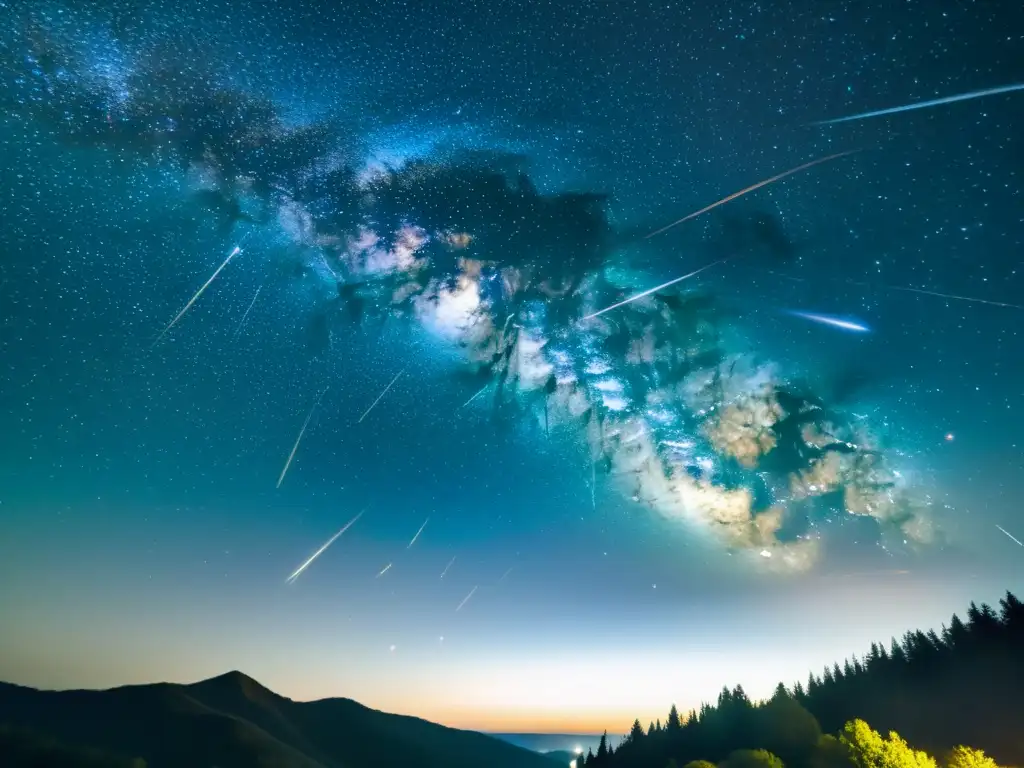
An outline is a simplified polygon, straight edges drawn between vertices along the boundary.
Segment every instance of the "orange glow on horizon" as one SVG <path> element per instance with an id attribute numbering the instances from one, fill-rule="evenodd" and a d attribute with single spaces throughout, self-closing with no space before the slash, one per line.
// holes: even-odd
<path id="1" fill-rule="evenodd" d="M 461 710 L 439 710 L 418 715 L 426 719 L 459 729 L 494 733 L 514 733 L 599 735 L 605 731 L 616 736 L 627 734 L 637 716 L 636 712 L 610 711 L 605 715 L 580 715 L 533 714 L 522 712 L 506 712 L 496 711 L 485 713 Z M 651 722 L 658 719 L 664 721 L 668 711 L 667 706 L 665 711 L 649 718 Z M 642 716 L 641 721 L 647 728 L 647 723 Z"/>

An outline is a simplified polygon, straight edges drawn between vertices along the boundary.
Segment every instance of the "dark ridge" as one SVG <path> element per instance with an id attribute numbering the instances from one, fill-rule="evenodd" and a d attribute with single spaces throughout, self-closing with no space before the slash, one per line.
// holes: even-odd
<path id="1" fill-rule="evenodd" d="M 120 687 L 103 691 L 44 691 L 0 682 L 0 724 L 16 733 L 35 732 L 69 749 L 111 756 L 109 766 L 122 766 L 121 756 L 143 759 L 147 768 L 193 768 L 197 766 L 299 768 L 432 768 L 550 768 L 552 762 L 541 755 L 475 732 L 445 727 L 417 718 L 383 713 L 342 698 L 299 703 L 278 695 L 240 672 L 236 671 L 188 685 L 163 683 Z M 17 765 L 10 758 L 26 740 L 0 740 L 0 766 Z M 79 765 L 57 761 L 43 765 Z M 103 763 L 82 762 L 86 765 L 107 766 Z"/>

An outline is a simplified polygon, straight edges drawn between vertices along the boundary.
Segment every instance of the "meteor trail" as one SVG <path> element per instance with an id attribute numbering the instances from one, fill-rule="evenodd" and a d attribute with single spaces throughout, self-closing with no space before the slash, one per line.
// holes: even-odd
<path id="1" fill-rule="evenodd" d="M 491 385 L 491 382 L 488 382 L 468 400 L 460 407 L 464 408 L 474 401 L 478 397 Z"/>
<path id="2" fill-rule="evenodd" d="M 592 456 L 591 459 L 591 479 L 590 486 L 592 506 L 593 513 L 596 513 L 596 458 Z"/>
<path id="3" fill-rule="evenodd" d="M 920 294 L 954 300 L 958 300 L 1006 308 L 1024 310 L 1024 305 L 1010 303 L 946 293 L 909 287 L 867 282 L 850 279 L 823 276 L 821 279 L 880 290 L 889 290 Z M 810 282 L 809 278 L 801 278 L 769 270 L 764 269 L 760 271 L 786 279 L 798 282 Z"/>
<path id="4" fill-rule="evenodd" d="M 181 318 L 189 309 L 233 258 L 241 252 L 240 246 L 236 246 L 230 253 L 223 263 L 218 267 L 210 277 L 189 301 L 173 320 L 166 326 L 153 343 L 154 347 L 164 336 Z"/>
<path id="5" fill-rule="evenodd" d="M 605 313 L 640 299 L 658 291 L 696 275 L 727 260 L 732 257 L 725 257 L 685 275 L 674 279 L 635 295 L 629 298 L 581 318 L 579 322 L 581 323 L 599 316 Z"/>
<path id="6" fill-rule="evenodd" d="M 233 341 L 238 338 L 244 326 L 248 316 L 255 304 L 263 286 L 262 283 L 258 288 L 242 318 L 241 319 L 237 328 L 232 338 Z"/>
<path id="7" fill-rule="evenodd" d="M 446 574 L 451 567 L 454 563 L 457 557 L 453 557 L 449 562 L 441 574 L 440 579 L 443 579 Z"/>
<path id="8" fill-rule="evenodd" d="M 867 326 L 861 324 L 832 317 L 825 315 L 796 311 L 792 311 L 787 314 L 815 322 L 828 325 L 845 330 L 864 333 L 870 330 Z"/>
<path id="9" fill-rule="evenodd" d="M 360 418 L 357 423 L 361 423 L 365 418 L 386 394 L 398 379 L 404 372 L 404 367 L 392 380 L 373 403 L 371 405 L 363 414 Z"/>
<path id="10" fill-rule="evenodd" d="M 497 583 L 499 584 L 503 583 L 506 578 L 510 575 L 513 570 L 515 566 L 514 565 L 508 568 L 508 569 L 498 581 Z"/>
<path id="11" fill-rule="evenodd" d="M 687 221 L 697 217 L 715 208 L 772 183 L 791 175 L 825 162 L 843 157 L 862 150 L 854 149 L 830 155 L 804 164 L 757 183 L 739 191 L 731 194 L 701 209 L 663 227 L 645 236 L 645 239 L 649 239 Z"/>
<path id="12" fill-rule="evenodd" d="M 1024 546 L 1024 543 L 1023 543 L 1015 537 L 1000 526 L 996 523 L 996 528 L 997 528 L 1008 537 L 1020 546 Z"/>
<path id="13" fill-rule="evenodd" d="M 479 586 L 474 586 L 469 593 L 459 605 L 456 609 L 456 612 L 459 612 L 464 605 L 468 602 L 475 592 Z"/>
<path id="14" fill-rule="evenodd" d="M 362 510 L 357 516 L 350 521 L 344 526 L 322 546 L 307 560 L 301 565 L 286 579 L 286 583 L 292 583 L 337 539 L 363 515 Z"/>
<path id="15" fill-rule="evenodd" d="M 375 578 L 379 578 L 385 574 L 392 567 L 392 563 L 388 563 L 377 575 Z"/>
<path id="16" fill-rule="evenodd" d="M 291 451 L 287 459 L 276 486 L 276 488 L 280 488 L 282 483 L 293 460 L 302 438 L 307 427 L 315 410 L 328 390 L 329 385 L 318 398 L 310 410 Z"/>
<path id="17" fill-rule="evenodd" d="M 844 117 L 815 122 L 810 125 L 821 126 L 863 119 L 936 106 L 993 95 L 1001 94 L 1024 89 L 1024 83 L 1002 86 L 986 89 L 900 106 L 867 112 Z"/>
<path id="18" fill-rule="evenodd" d="M 407 549 L 411 548 L 416 541 L 417 540 L 429 521 L 429 516 L 421 526 L 407 546 Z"/>

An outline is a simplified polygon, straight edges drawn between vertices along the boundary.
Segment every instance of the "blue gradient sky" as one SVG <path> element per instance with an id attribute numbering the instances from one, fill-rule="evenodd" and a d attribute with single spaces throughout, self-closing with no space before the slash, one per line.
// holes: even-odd
<path id="1" fill-rule="evenodd" d="M 708 282 L 732 304 L 752 342 L 791 372 L 825 376 L 851 360 L 869 365 L 872 385 L 856 405 L 889 430 L 907 472 L 926 488 L 947 543 L 918 554 L 885 555 L 855 519 L 834 522 L 848 532 L 814 573 L 767 579 L 740 566 L 738 558 L 605 486 L 591 509 L 588 463 L 577 441 L 529 422 L 506 424 L 458 407 L 473 393 L 450 377 L 458 354 L 416 328 L 361 329 L 339 340 L 329 360 L 312 360 L 304 346 L 303 287 L 285 286 L 255 306 L 244 335 L 230 337 L 284 243 L 256 235 L 170 342 L 150 352 L 149 340 L 243 237 L 244 225 L 226 237 L 187 197 L 181 173 L 106 150 L 61 148 L 43 127 L 14 111 L 0 125 L 0 365 L 0 679 L 42 687 L 101 687 L 158 680 L 191 681 L 237 668 L 292 699 L 340 696 L 458 726 L 501 731 L 618 731 L 713 698 L 724 684 L 742 684 L 753 697 L 914 627 L 935 627 L 968 604 L 1022 589 L 1021 548 L 995 527 L 1022 536 L 1024 394 L 1019 311 L 836 284 L 830 278 L 883 281 L 1013 302 L 1022 294 L 1019 94 L 823 132 L 806 122 L 1024 79 L 1007 34 L 1021 10 L 963 9 L 953 2 L 886 10 L 869 23 L 841 3 L 826 12 L 809 0 L 783 13 L 715 3 L 694 10 L 568 11 L 510 6 L 482 22 L 470 4 L 449 10 L 354 7 L 345 20 L 288 5 L 205 3 L 205 11 L 160 9 L 123 33 L 142 46 L 165 19 L 197 27 L 200 47 L 244 85 L 270 94 L 306 119 L 345 102 L 386 156 L 406 156 L 434 140 L 529 152 L 543 185 L 609 189 L 616 222 L 673 218 L 838 145 L 871 147 L 848 172 L 802 178 L 766 193 L 763 202 L 809 250 L 797 284 L 730 266 Z M 857 315 L 874 333 L 853 337 L 787 316 L 791 310 Z M 652 285 L 703 261 L 697 245 L 680 259 L 671 240 L 652 271 Z M 273 486 L 317 391 L 331 383 L 281 490 Z M 360 510 L 365 515 L 292 585 L 286 576 Z M 366 421 L 356 419 L 403 366 L 406 373 Z M 881 50 L 869 41 L 900 29 Z M 427 517 L 430 521 L 413 548 L 406 545 Z"/>

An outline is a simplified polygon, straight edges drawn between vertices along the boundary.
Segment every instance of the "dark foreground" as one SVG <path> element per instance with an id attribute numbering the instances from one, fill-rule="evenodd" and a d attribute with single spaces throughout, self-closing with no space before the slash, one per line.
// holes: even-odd
<path id="1" fill-rule="evenodd" d="M 42 691 L 0 682 L 0 764 L 5 768 L 26 766 L 82 768 L 251 768 L 262 765 L 268 768 L 495 768 L 552 768 L 553 762 L 540 755 L 479 733 L 448 728 L 416 718 L 377 712 L 345 698 L 301 703 L 279 696 L 237 671 L 192 685 L 162 684 L 123 687 L 104 691 Z"/>

